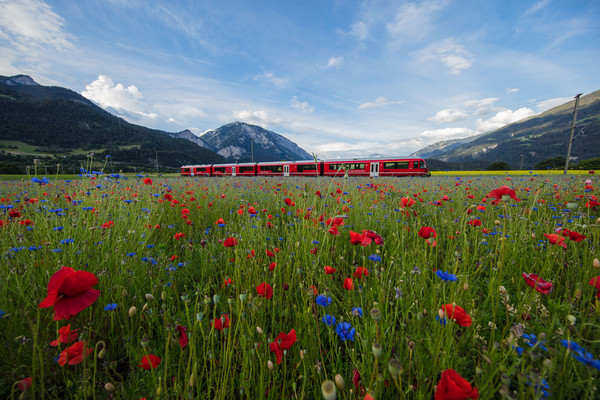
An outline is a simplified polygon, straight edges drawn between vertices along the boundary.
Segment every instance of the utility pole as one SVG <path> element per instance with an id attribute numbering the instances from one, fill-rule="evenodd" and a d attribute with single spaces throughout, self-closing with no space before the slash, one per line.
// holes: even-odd
<path id="1" fill-rule="evenodd" d="M 570 133 L 570 137 L 568 145 L 567 155 L 566 157 L 565 164 L 564 175 L 567 175 L 569 164 L 572 147 L 574 132 L 576 121 L 578 104 L 580 96 L 583 94 L 581 92 L 574 97 L 575 98 L 575 102 L 572 123 Z"/>
<path id="2" fill-rule="evenodd" d="M 251 161 L 253 164 L 253 140 L 251 137 L 250 141 L 251 139 Z"/>

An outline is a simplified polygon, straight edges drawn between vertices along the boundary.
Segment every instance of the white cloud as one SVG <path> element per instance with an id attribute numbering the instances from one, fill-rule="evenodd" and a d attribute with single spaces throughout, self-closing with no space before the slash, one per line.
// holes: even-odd
<path id="1" fill-rule="evenodd" d="M 342 64 L 344 60 L 344 58 L 343 56 L 339 56 L 337 57 L 330 57 L 327 63 L 323 68 L 327 69 L 334 68 L 339 68 Z"/>
<path id="2" fill-rule="evenodd" d="M 402 101 L 389 101 L 384 97 L 380 97 L 375 100 L 375 102 L 367 102 L 363 103 L 358 106 L 359 109 L 365 109 L 383 107 L 388 105 L 401 104 L 404 102 Z"/>
<path id="3" fill-rule="evenodd" d="M 434 62 L 439 62 L 449 68 L 448 73 L 456 75 L 462 71 L 470 68 L 473 62 L 470 55 L 461 44 L 457 44 L 453 39 L 449 38 L 431 44 L 422 50 L 411 53 L 420 63 L 427 64 Z"/>
<path id="4" fill-rule="evenodd" d="M 506 88 L 505 91 L 506 94 L 509 95 L 514 93 L 518 93 L 519 91 L 519 89 L 517 88 Z"/>
<path id="5" fill-rule="evenodd" d="M 260 126 L 266 129 L 270 126 L 277 125 L 282 122 L 281 118 L 266 111 L 262 110 L 253 111 L 245 109 L 241 110 L 236 110 L 232 112 L 231 117 L 236 120 L 241 121 Z"/>
<path id="6" fill-rule="evenodd" d="M 297 98 L 297 96 L 293 96 L 291 100 L 291 106 L 295 109 L 301 112 L 306 113 L 311 113 L 315 110 L 313 106 L 312 106 L 306 102 L 299 102 Z"/>
<path id="7" fill-rule="evenodd" d="M 573 100 L 573 97 L 558 97 L 560 98 L 555 98 L 546 100 L 544 101 L 538 102 L 536 107 L 537 107 L 538 112 L 543 112 L 566 103 Z"/>
<path id="8" fill-rule="evenodd" d="M 485 120 L 481 119 L 476 120 L 476 124 L 477 132 L 485 132 L 494 130 L 502 127 L 509 124 L 523 119 L 531 116 L 535 115 L 535 112 L 529 108 L 523 107 L 515 111 L 509 109 L 505 109 L 496 113 L 494 116 Z"/>
<path id="9" fill-rule="evenodd" d="M 277 77 L 271 72 L 265 72 L 265 73 L 256 77 L 255 76 L 255 80 L 261 80 L 266 81 L 272 84 L 278 88 L 283 88 L 288 86 L 289 84 L 289 79 L 287 78 L 281 78 Z"/>
<path id="10" fill-rule="evenodd" d="M 386 24 L 387 31 L 393 39 L 394 44 L 404 43 L 422 39 L 426 37 L 434 24 L 434 20 L 438 13 L 445 5 L 446 1 L 428 1 L 420 3 L 405 3 L 400 6 L 397 11 L 392 22 Z"/>
<path id="11" fill-rule="evenodd" d="M 447 128 L 432 130 L 427 130 L 422 132 L 420 136 L 429 139 L 436 139 L 432 142 L 443 140 L 457 139 L 464 138 L 471 136 L 477 133 L 477 132 L 467 128 L 463 127 L 458 127 L 456 128 Z"/>
<path id="12" fill-rule="evenodd" d="M 112 108 L 119 112 L 129 113 L 143 117 L 154 119 L 159 116 L 154 113 L 146 112 L 147 106 L 142 102 L 143 96 L 136 86 L 125 87 L 119 83 L 115 85 L 112 79 L 105 75 L 100 75 L 97 79 L 88 85 L 86 85 L 86 89 L 82 93 L 83 96 L 97 103 L 103 108 Z"/>
<path id="13" fill-rule="evenodd" d="M 524 15 L 528 15 L 536 13 L 547 6 L 550 2 L 550 0 L 541 0 L 532 6 L 527 10 L 526 10 Z"/>
<path id="14" fill-rule="evenodd" d="M 429 120 L 440 123 L 446 123 L 459 121 L 468 118 L 468 114 L 458 110 L 452 109 L 446 109 L 440 111 L 433 117 L 429 118 Z"/>
<path id="15" fill-rule="evenodd" d="M 366 39 L 369 35 L 369 28 L 367 24 L 364 22 L 360 21 L 355 23 L 350 27 L 350 34 L 356 37 L 361 41 Z"/>
<path id="16" fill-rule="evenodd" d="M 462 104 L 466 107 L 475 110 L 471 113 L 474 115 L 481 115 L 488 114 L 499 111 L 500 109 L 494 106 L 495 102 L 498 101 L 498 98 L 483 98 L 485 99 L 473 100 L 466 101 Z"/>
<path id="17" fill-rule="evenodd" d="M 71 38 L 68 34 L 63 31 L 64 20 L 60 16 L 53 12 L 51 7 L 42 1 L 38 0 L 5 0 L 0 3 L 0 29 L 3 35 L 9 37 L 18 44 L 26 48 L 32 46 L 49 46 L 55 49 L 62 50 L 72 47 Z"/>

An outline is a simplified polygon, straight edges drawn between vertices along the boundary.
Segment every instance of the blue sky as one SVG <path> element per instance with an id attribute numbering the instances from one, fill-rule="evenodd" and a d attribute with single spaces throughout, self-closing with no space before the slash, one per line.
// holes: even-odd
<path id="1" fill-rule="evenodd" d="M 199 134 L 234 121 L 245 121 L 279 133 L 321 158 L 356 157 L 372 155 L 407 155 L 434 142 L 478 134 L 538 113 L 572 99 L 578 93 L 588 93 L 600 89 L 600 1 L 567 0 L 501 0 L 372 1 L 274 0 L 183 1 L 121 0 L 0 0 L 0 75 L 29 74 L 40 84 L 67 87 L 80 93 L 111 112 L 137 124 L 173 132 L 189 129 Z"/>

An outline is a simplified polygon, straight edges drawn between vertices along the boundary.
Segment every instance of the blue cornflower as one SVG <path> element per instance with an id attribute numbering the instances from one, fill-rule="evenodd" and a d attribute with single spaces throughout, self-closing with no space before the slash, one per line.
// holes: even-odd
<path id="1" fill-rule="evenodd" d="M 59 242 L 62 244 L 69 244 L 74 242 L 74 239 L 68 238 L 69 239 L 64 239 Z"/>
<path id="2" fill-rule="evenodd" d="M 444 318 L 440 318 L 439 314 L 438 316 L 437 314 L 435 318 L 441 325 L 446 325 L 447 323 L 447 321 L 445 317 Z"/>
<path id="3" fill-rule="evenodd" d="M 6 315 L 5 311 L 1 310 L 0 311 L 0 319 L 4 318 L 5 313 Z"/>
<path id="4" fill-rule="evenodd" d="M 349 340 L 354 341 L 355 330 L 356 329 L 352 327 L 350 323 L 346 322 L 340 322 L 336 327 L 336 332 L 340 339 L 344 340 Z"/>
<path id="5" fill-rule="evenodd" d="M 58 227 L 54 227 L 53 230 L 56 231 L 60 231 L 64 229 L 64 227 L 62 226 L 56 226 Z"/>
<path id="6" fill-rule="evenodd" d="M 352 310 L 352 315 L 355 316 L 362 317 L 363 315 L 363 311 L 361 307 L 353 307 Z"/>
<path id="7" fill-rule="evenodd" d="M 524 350 L 525 349 L 519 346 L 511 346 L 518 354 L 520 357 L 523 354 Z"/>
<path id="8" fill-rule="evenodd" d="M 575 353 L 571 353 L 574 357 L 576 359 L 582 363 L 586 365 L 594 368 L 600 371 L 600 360 L 594 359 L 592 354 L 588 352 L 582 347 L 576 343 L 572 341 L 565 340 L 561 340 L 561 344 L 574 352 Z"/>
<path id="9" fill-rule="evenodd" d="M 323 307 L 326 307 L 330 305 L 332 301 L 332 299 L 333 298 L 322 295 L 318 295 L 316 298 L 316 300 L 317 304 Z"/>
<path id="10" fill-rule="evenodd" d="M 438 270 L 435 272 L 438 277 L 444 281 L 456 281 L 457 279 L 456 275 L 452 274 L 451 274 L 448 272 Z"/>
<path id="11" fill-rule="evenodd" d="M 112 311 L 116 309 L 118 305 L 115 303 L 111 303 L 107 305 L 103 308 L 108 311 Z"/>
<path id="12" fill-rule="evenodd" d="M 127 256 L 132 257 L 133 257 L 137 254 L 134 252 L 129 252 L 128 251 Z"/>
<path id="13" fill-rule="evenodd" d="M 370 255 L 368 258 L 372 261 L 377 262 L 381 262 L 381 257 L 378 255 Z"/>
<path id="14" fill-rule="evenodd" d="M 331 326 L 336 323 L 336 319 L 334 316 L 330 315 L 325 315 L 322 319 L 322 320 L 326 325 Z"/>
<path id="15" fill-rule="evenodd" d="M 522 336 L 526 344 L 530 346 L 530 347 L 534 347 L 536 346 L 542 349 L 547 351 L 548 349 L 544 346 L 543 345 L 546 341 L 540 340 L 542 341 L 538 341 L 536 335 L 534 334 L 523 334 Z"/>

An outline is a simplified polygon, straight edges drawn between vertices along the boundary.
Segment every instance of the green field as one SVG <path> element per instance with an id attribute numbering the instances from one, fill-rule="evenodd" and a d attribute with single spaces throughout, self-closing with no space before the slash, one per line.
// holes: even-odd
<path id="1" fill-rule="evenodd" d="M 0 181 L 1 241 L 0 292 L 0 398 L 63 399 L 123 398 L 172 399 L 319 399 L 335 390 L 337 399 L 430 399 L 441 394 L 484 399 L 596 399 L 600 351 L 600 252 L 600 206 L 596 205 L 599 183 L 596 175 L 513 174 L 435 176 L 428 178 L 194 178 L 138 176 L 54 179 L 43 185 L 26 176 Z"/>

